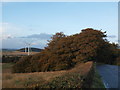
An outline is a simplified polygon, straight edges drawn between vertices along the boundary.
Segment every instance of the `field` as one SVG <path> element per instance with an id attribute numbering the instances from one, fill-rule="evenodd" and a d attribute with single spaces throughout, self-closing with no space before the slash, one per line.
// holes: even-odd
<path id="1" fill-rule="evenodd" d="M 2 90 L 2 63 L 0 63 L 0 89 Z"/>
<path id="2" fill-rule="evenodd" d="M 18 61 L 19 61 L 20 58 L 26 56 L 27 56 L 27 52 L 13 51 L 3 51 L 5 52 L 0 52 L 0 53 L 2 56 L 2 63 L 14 63 Z M 30 52 L 30 55 L 33 55 L 38 53 L 40 52 Z"/>
<path id="3" fill-rule="evenodd" d="M 63 71 L 49 72 L 42 72 L 28 73 L 17 73 L 13 74 L 11 71 L 12 68 L 11 68 L 13 64 L 10 63 L 6 64 L 8 63 L 5 64 L 4 62 L 3 67 L 3 79 L 2 77 L 3 82 L 3 86 L 1 87 L 6 88 L 22 88 L 27 87 L 31 85 L 39 83 L 44 83 L 42 82 L 48 81 L 52 78 L 57 77 L 55 76 L 59 76 L 65 73 L 67 71 Z"/>
<path id="4" fill-rule="evenodd" d="M 2 77 L 3 83 L 3 88 L 22 88 L 31 87 L 39 85 L 39 86 L 51 81 L 52 80 L 56 77 L 60 77 L 66 74 L 71 73 L 75 73 L 79 72 L 81 76 L 82 75 L 85 75 L 89 70 L 91 66 L 91 64 L 90 63 L 82 64 L 78 66 L 77 67 L 77 68 L 72 68 L 74 69 L 68 70 L 59 71 L 49 72 L 43 72 L 27 73 L 11 73 L 11 68 L 13 64 L 5 64 L 4 62 L 3 67 L 3 79 Z M 76 69 L 79 68 L 80 69 L 79 71 Z"/>
<path id="5" fill-rule="evenodd" d="M 2 87 L 5 88 L 33 88 L 37 87 L 50 88 L 50 87 L 55 88 L 60 86 L 57 85 L 62 85 L 62 87 L 66 87 L 69 88 L 73 87 L 75 88 L 74 86 L 76 85 L 81 86 L 82 82 L 82 78 L 87 75 L 89 71 L 92 66 L 92 63 L 90 62 L 86 62 L 88 63 L 82 63 L 78 65 L 76 65 L 73 69 L 67 70 L 58 71 L 50 72 L 42 72 L 26 73 L 13 73 L 11 72 L 12 66 L 15 64 L 11 63 L 3 63 L 2 66 L 3 71 L 2 76 L 3 74 L 2 79 Z M 104 88 L 104 86 L 101 80 L 100 81 L 100 76 L 97 74 L 95 74 L 95 76 L 93 80 L 93 84 L 92 87 L 95 88 L 100 88 L 100 87 Z M 70 83 L 66 83 L 66 81 L 68 82 Z"/>
<path id="6" fill-rule="evenodd" d="M 10 56 L 8 55 L 13 56 L 26 55 L 27 55 L 27 52 L 14 51 L 6 51 L 8 52 L 4 51 L 6 52 L 0 52 L 1 55 L 6 55 Z M 40 52 L 30 52 L 30 55 L 36 54 Z"/>

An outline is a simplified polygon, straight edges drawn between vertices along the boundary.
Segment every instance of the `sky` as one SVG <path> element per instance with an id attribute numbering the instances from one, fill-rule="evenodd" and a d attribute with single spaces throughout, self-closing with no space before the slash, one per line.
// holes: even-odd
<path id="1" fill-rule="evenodd" d="M 30 43 L 32 47 L 43 48 L 47 45 L 47 40 L 50 40 L 50 37 L 57 32 L 63 32 L 67 35 L 71 35 L 73 34 L 80 33 L 82 29 L 89 28 L 93 28 L 98 30 L 107 31 L 108 38 L 107 39 L 111 42 L 117 42 L 118 38 L 118 3 L 116 2 L 6 2 L 2 3 L 2 22 L 0 22 L 1 25 L 2 23 L 2 28 L 0 24 L 0 32 L 2 32 L 2 37 L 1 35 L 0 39 L 2 39 L 2 48 L 18 48 L 16 49 L 22 48 L 29 43 Z"/>

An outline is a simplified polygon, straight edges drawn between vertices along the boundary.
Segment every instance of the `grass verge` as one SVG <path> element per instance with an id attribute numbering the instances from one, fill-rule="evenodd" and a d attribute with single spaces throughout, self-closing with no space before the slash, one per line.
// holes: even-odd
<path id="1" fill-rule="evenodd" d="M 13 68 L 11 67 L 15 64 L 13 63 L 2 63 L 2 67 L 3 71 L 5 69 Z"/>
<path id="2" fill-rule="evenodd" d="M 37 88 L 35 87 L 44 88 L 80 88 L 82 84 L 84 76 L 90 71 L 90 69 L 92 66 L 93 65 L 92 62 L 88 62 L 86 63 L 82 63 L 77 66 L 76 67 L 69 70 L 56 71 L 50 72 L 42 72 L 26 73 L 12 73 L 7 71 L 7 73 L 3 73 L 3 79 L 2 77 L 3 83 L 3 88 Z M 5 67 L 3 71 L 5 71 L 6 66 L 10 69 L 9 65 L 5 65 Z"/>
<path id="3" fill-rule="evenodd" d="M 96 63 L 94 66 L 95 70 L 95 72 L 93 80 L 92 87 L 90 88 L 100 88 L 105 89 L 105 87 L 101 78 L 101 77 L 95 67 L 96 67 Z"/>
<path id="4" fill-rule="evenodd" d="M 14 64 L 15 63 L 2 63 L 2 73 L 11 73 L 12 67 Z"/>

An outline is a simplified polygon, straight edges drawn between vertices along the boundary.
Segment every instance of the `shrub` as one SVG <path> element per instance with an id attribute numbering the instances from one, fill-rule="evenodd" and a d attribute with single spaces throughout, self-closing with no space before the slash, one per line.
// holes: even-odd
<path id="1" fill-rule="evenodd" d="M 3 55 L 2 58 L 2 63 L 17 63 L 15 62 L 19 61 L 19 59 L 23 56 L 13 56 Z"/>
<path id="2" fill-rule="evenodd" d="M 36 89 L 41 88 L 90 88 L 92 84 L 94 73 L 93 62 L 88 62 L 86 63 L 82 63 L 81 65 L 81 63 L 77 65 L 72 69 L 67 71 L 66 73 L 61 76 L 56 77 L 52 79 L 52 80 L 48 82 L 37 86 L 37 85 L 34 87 L 32 87 Z M 84 72 L 81 70 L 86 70 L 86 72 Z"/>
<path id="3" fill-rule="evenodd" d="M 58 33 L 55 34 L 49 42 L 48 45 L 43 51 L 36 55 L 30 56 L 25 57 L 20 60 L 14 67 L 13 71 L 16 72 L 27 72 L 44 71 L 54 71 L 58 70 L 69 69 L 75 65 L 80 62 L 95 61 L 99 61 L 97 62 L 103 61 L 101 62 L 111 63 L 112 59 L 112 55 L 111 53 L 113 50 L 113 45 L 112 45 L 104 38 L 106 37 L 105 32 L 102 32 L 98 30 L 95 30 L 91 28 L 86 28 L 88 29 L 83 29 L 81 33 L 69 36 L 64 35 L 62 32 Z"/>

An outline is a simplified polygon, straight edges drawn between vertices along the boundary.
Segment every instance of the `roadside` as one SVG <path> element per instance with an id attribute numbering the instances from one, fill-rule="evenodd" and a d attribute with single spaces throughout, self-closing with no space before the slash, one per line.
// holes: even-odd
<path id="1" fill-rule="evenodd" d="M 32 77 L 35 76 L 35 77 L 33 78 L 37 80 L 33 82 L 36 83 L 34 82 L 38 83 L 39 81 L 38 81 L 38 77 L 41 77 L 41 74 L 43 74 L 43 72 L 36 73 L 38 72 L 31 74 L 33 73 L 27 74 L 27 73 L 22 75 L 21 73 L 21 75 L 17 74 L 15 75 L 11 74 L 11 67 L 15 64 L 11 63 L 3 63 L 3 73 L 4 75 L 3 76 L 7 78 L 8 78 L 7 83 L 9 79 L 10 80 L 11 78 L 15 79 L 13 78 L 16 77 L 15 80 L 22 80 L 17 77 L 19 77 L 23 79 L 23 82 L 19 82 L 22 84 L 22 83 L 26 84 L 27 82 L 27 85 L 29 81 L 29 83 L 32 82 L 33 83 L 32 79 L 28 80 L 28 76 L 30 79 L 32 75 Z M 92 87 L 90 88 L 100 88 L 105 89 L 105 86 L 104 85 L 101 77 L 96 69 L 96 68 L 94 65 L 95 71 L 94 77 L 93 80 Z M 49 78 L 52 74 L 52 77 L 59 74 L 58 72 L 60 71 L 58 71 L 55 75 L 55 71 L 54 73 L 52 72 L 50 73 L 51 72 L 46 72 L 46 74 L 44 72 L 44 76 L 45 77 Z M 40 80 L 40 82 L 44 82 L 45 81 L 41 81 L 40 79 L 42 79 L 43 77 L 42 75 L 42 78 L 39 79 Z M 59 73 L 62 74 L 63 73 L 64 74 L 63 70 L 62 72 Z M 49 77 L 47 74 L 47 73 L 49 73 Z M 11 84 L 13 83 L 9 83 L 9 85 Z M 26 77 L 24 77 L 25 74 Z M 12 82 L 13 82 L 13 81 L 9 81 Z M 24 81 L 25 80 L 27 81 Z M 19 83 L 18 84 L 19 86 Z"/>
<path id="2" fill-rule="evenodd" d="M 89 86 L 91 84 L 92 78 L 90 77 L 93 77 L 93 73 L 89 73 L 87 72 L 91 72 L 93 71 L 92 67 L 93 63 L 92 62 L 88 62 L 86 63 L 82 63 L 73 68 L 69 70 L 54 71 L 48 72 L 41 72 L 25 73 L 11 73 L 11 68 L 13 65 L 13 63 L 4 63 L 3 66 L 3 76 L 2 80 L 3 80 L 2 82 L 3 88 L 22 88 L 20 87 L 25 88 L 40 88 L 38 87 L 43 88 L 78 88 L 84 85 L 85 86 Z M 86 83 L 86 82 L 90 82 L 90 83 Z"/>
<path id="3" fill-rule="evenodd" d="M 93 81 L 91 89 L 92 88 L 100 88 L 105 89 L 104 82 L 103 82 L 101 77 L 97 70 L 96 69 L 96 63 L 94 67 L 95 69 L 95 71 Z"/>
<path id="4" fill-rule="evenodd" d="M 104 83 L 107 89 L 108 88 L 118 88 L 118 74 L 119 70 L 118 67 L 120 67 L 120 66 L 113 65 L 103 64 L 98 64 L 97 63 L 96 68 L 98 71 L 100 75 L 101 76 Z"/>

